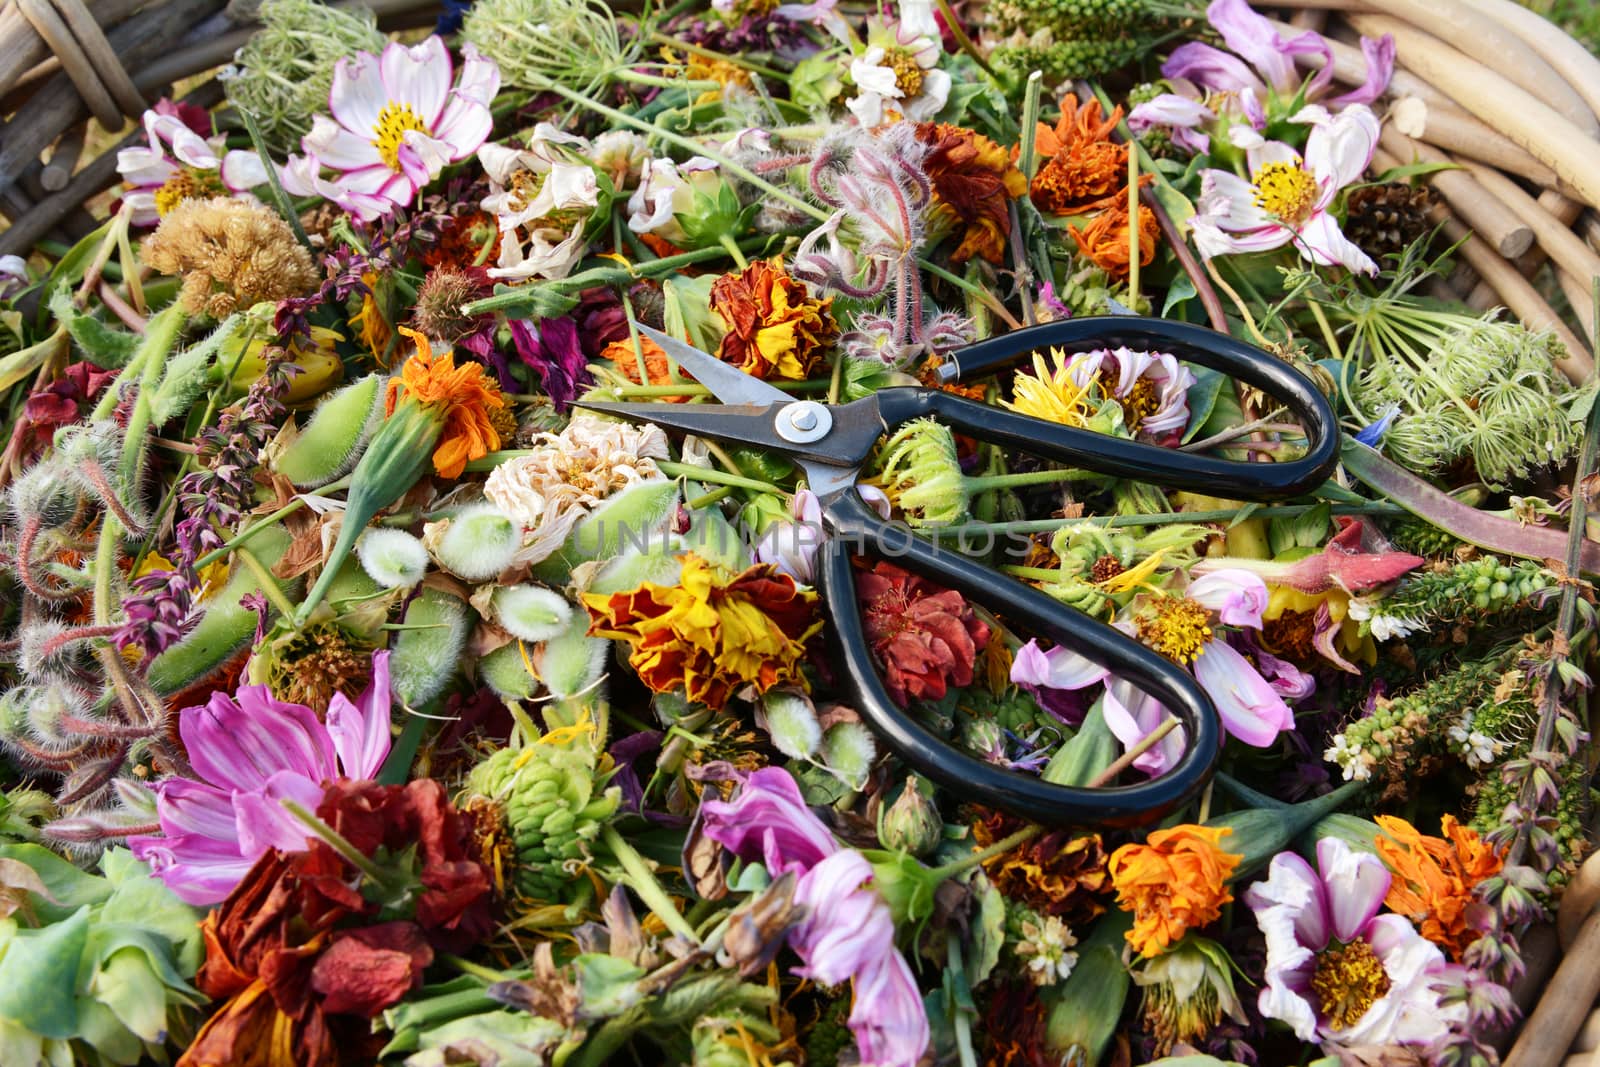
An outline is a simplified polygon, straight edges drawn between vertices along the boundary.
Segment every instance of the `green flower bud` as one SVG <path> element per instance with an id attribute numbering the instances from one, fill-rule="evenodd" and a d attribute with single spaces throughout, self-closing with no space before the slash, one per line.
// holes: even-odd
<path id="1" fill-rule="evenodd" d="M 427 550 L 418 538 L 402 530 L 381 528 L 368 529 L 357 543 L 356 552 L 359 562 L 368 575 L 381 586 L 387 588 L 408 588 L 420 582 L 427 569 L 429 561 Z"/>
<path id="2" fill-rule="evenodd" d="M 914 773 L 908 779 L 900 795 L 893 804 L 880 810 L 878 825 L 878 838 L 885 848 L 904 851 L 914 856 L 925 857 L 932 853 L 943 837 L 944 822 L 929 792 L 925 791 L 921 780 Z"/>
<path id="3" fill-rule="evenodd" d="M 759 699 L 760 717 L 775 746 L 785 755 L 795 759 L 810 759 L 822 745 L 823 734 L 814 706 L 807 696 L 796 690 L 771 690 Z"/>
<path id="4" fill-rule="evenodd" d="M 393 692 L 405 705 L 419 707 L 441 694 L 455 673 L 468 631 L 467 605 L 456 597 L 434 589 L 425 589 L 411 604 L 405 616 L 406 629 L 399 632 L 391 647 L 390 671 Z"/>
<path id="5" fill-rule="evenodd" d="M 520 546 L 521 531 L 516 524 L 493 505 L 485 503 L 465 507 L 448 519 L 428 524 L 425 533 L 425 542 L 442 567 L 461 578 L 471 581 L 484 581 L 494 578 L 511 565 Z"/>
<path id="6" fill-rule="evenodd" d="M 538 586 L 524 584 L 496 589 L 491 601 L 497 621 L 506 631 L 523 640 L 533 642 L 545 641 L 558 635 L 565 629 L 573 614 L 572 606 L 557 592 Z"/>
<path id="7" fill-rule="evenodd" d="M 844 721 L 832 725 L 823 736 L 821 750 L 823 764 L 832 773 L 854 789 L 858 790 L 864 787 L 873 762 L 877 755 L 876 742 L 867 727 L 858 721 Z"/>
<path id="8" fill-rule="evenodd" d="M 876 479 L 890 498 L 914 526 L 949 525 L 966 521 L 968 514 L 968 493 L 953 433 L 946 427 L 928 417 L 907 422 L 880 447 Z"/>

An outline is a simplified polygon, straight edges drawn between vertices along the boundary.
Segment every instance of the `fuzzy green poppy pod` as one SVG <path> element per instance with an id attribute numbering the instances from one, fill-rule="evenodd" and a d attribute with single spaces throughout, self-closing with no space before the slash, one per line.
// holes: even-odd
<path id="1" fill-rule="evenodd" d="M 589 730 L 581 726 L 551 732 L 537 742 L 519 748 L 500 749 L 473 768 L 468 780 L 468 791 L 499 805 L 503 825 L 511 840 L 514 866 L 510 881 L 518 894 L 539 902 L 563 902 L 574 883 L 569 865 L 581 863 L 589 854 L 589 846 L 620 806 L 620 788 L 603 786 L 610 773 L 598 770 Z"/>
<path id="2" fill-rule="evenodd" d="M 521 531 L 516 523 L 491 504 L 483 503 L 463 508 L 450 518 L 429 524 L 425 532 L 424 542 L 442 567 L 459 577 L 472 581 L 484 581 L 494 578 L 511 565 L 520 547 Z"/>

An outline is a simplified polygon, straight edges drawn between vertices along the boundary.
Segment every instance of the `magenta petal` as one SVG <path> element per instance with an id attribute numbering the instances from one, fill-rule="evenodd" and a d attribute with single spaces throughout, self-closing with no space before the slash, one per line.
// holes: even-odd
<path id="1" fill-rule="evenodd" d="M 1208 642 L 1194 663 L 1195 678 L 1211 698 L 1228 734 L 1253 747 L 1264 747 L 1271 744 L 1278 734 L 1293 727 L 1293 714 L 1273 687 L 1263 679 L 1254 666 L 1224 640 L 1217 639 Z"/>
<path id="2" fill-rule="evenodd" d="M 218 903 L 227 897 L 248 872 L 254 861 L 240 857 L 236 848 L 230 851 L 213 840 L 185 835 L 175 838 L 148 836 L 129 837 L 128 844 L 135 857 L 150 865 L 152 873 L 186 903 L 202 907 Z"/>
<path id="3" fill-rule="evenodd" d="M 229 842 L 234 840 L 234 811 L 231 792 L 195 780 L 183 778 L 168 778 L 156 786 L 159 820 L 163 833 L 170 837 L 193 834 Z"/>
<path id="4" fill-rule="evenodd" d="M 860 1062 L 878 1067 L 914 1067 L 922 1060 L 930 1042 L 930 1029 L 922 997 L 904 957 L 897 951 L 891 951 L 854 979 L 854 1003 L 847 1021 L 856 1039 Z"/>
<path id="5" fill-rule="evenodd" d="M 1158 701 L 1125 681 L 1117 680 L 1108 685 L 1101 707 L 1104 719 L 1108 727 L 1125 749 L 1131 749 L 1163 723 L 1171 715 Z M 1154 776 L 1165 773 L 1181 758 L 1185 744 L 1185 732 L 1181 727 L 1171 731 L 1161 740 L 1134 760 L 1133 766 Z"/>
<path id="6" fill-rule="evenodd" d="M 1264 85 L 1251 69 L 1237 57 L 1201 42 L 1188 42 L 1176 48 L 1161 68 L 1163 75 L 1170 79 L 1186 78 L 1201 88 L 1218 92 L 1237 92 L 1263 89 Z"/>
<path id="7" fill-rule="evenodd" d="M 327 729 L 338 757 L 340 768 L 345 777 L 358 780 L 374 779 L 387 757 L 391 746 L 391 703 L 389 661 L 390 651 L 384 650 L 373 654 L 373 680 L 355 704 L 337 692 L 332 699 L 327 714 Z"/>
<path id="8" fill-rule="evenodd" d="M 1391 874 L 1377 856 L 1352 850 L 1342 839 L 1327 837 L 1317 842 L 1317 857 L 1321 878 L 1327 889 L 1326 896 L 1334 937 L 1344 943 L 1357 939 L 1381 909 L 1391 883 Z"/>
<path id="9" fill-rule="evenodd" d="M 1333 107 L 1341 107 L 1353 104 L 1371 104 L 1386 91 L 1392 77 L 1396 50 L 1392 35 L 1385 34 L 1376 40 L 1362 36 L 1360 43 L 1366 62 L 1366 76 L 1362 85 L 1347 93 L 1326 102 Z"/>
<path id="10" fill-rule="evenodd" d="M 484 104 L 474 101 L 457 91 L 453 95 L 433 131 L 435 137 L 449 145 L 451 149 L 451 161 L 458 161 L 471 155 L 486 142 L 492 130 L 493 118 L 490 109 Z"/>
<path id="11" fill-rule="evenodd" d="M 1287 53 L 1285 43 L 1269 20 L 1253 10 L 1245 0 L 1212 0 L 1207 9 L 1207 19 L 1222 36 L 1229 49 L 1249 62 L 1275 90 L 1281 93 L 1289 93 L 1297 79 L 1294 63 Z"/>
<path id="12" fill-rule="evenodd" d="M 867 965 L 893 950 L 894 926 L 888 907 L 875 890 L 860 888 L 873 874 L 872 866 L 860 852 L 845 848 L 824 859 L 799 879 L 794 901 L 806 909 L 807 918 L 789 934 L 789 943 L 807 964 L 799 973 L 828 985 L 838 984 L 862 971 Z"/>
<path id="13" fill-rule="evenodd" d="M 283 806 L 283 801 L 292 801 L 313 813 L 323 800 L 325 791 L 322 785 L 290 772 L 280 772 L 259 791 L 236 794 L 234 798 L 239 851 L 247 858 L 255 859 L 272 847 L 287 852 L 304 851 L 310 831 Z"/>
<path id="14" fill-rule="evenodd" d="M 786 770 L 767 767 L 752 773 L 732 801 L 704 800 L 699 813 L 704 836 L 720 843 L 746 861 L 762 861 L 774 877 L 792 870 L 802 874 L 839 850 L 839 846 L 827 828 L 806 805 L 797 785 Z"/>
<path id="15" fill-rule="evenodd" d="M 237 693 L 237 701 L 249 725 L 250 736 L 265 740 L 270 744 L 269 754 L 261 763 L 268 777 L 281 770 L 290 770 L 318 782 L 337 776 L 337 766 L 331 739 L 315 712 L 307 706 L 276 700 L 267 686 L 242 686 Z"/>

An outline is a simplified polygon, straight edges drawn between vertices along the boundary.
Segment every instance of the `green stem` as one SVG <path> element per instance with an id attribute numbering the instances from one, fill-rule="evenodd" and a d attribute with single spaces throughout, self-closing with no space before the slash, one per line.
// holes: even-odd
<path id="1" fill-rule="evenodd" d="M 639 279 L 663 276 L 684 267 L 724 257 L 728 254 L 719 244 L 624 267 L 595 267 L 558 281 L 512 287 L 461 306 L 463 315 L 474 316 L 496 312 L 511 312 L 523 310 L 529 305 L 537 306 L 541 292 L 567 293 L 604 285 L 622 285 Z M 764 245 L 767 239 L 763 236 L 743 243 L 752 247 Z"/>
<path id="2" fill-rule="evenodd" d="M 500 971 L 487 967 L 453 954 L 441 954 L 438 959 L 463 974 L 481 979 L 490 983 L 515 980 L 516 976 L 508 972 Z"/>
<path id="3" fill-rule="evenodd" d="M 974 494 L 992 489 L 1078 481 L 1104 477 L 1096 472 L 1078 468 L 1059 468 L 1042 470 L 966 477 L 962 482 L 970 494 Z"/>
<path id="4" fill-rule="evenodd" d="M 1042 72 L 1036 70 L 1030 74 L 1026 84 L 1021 123 L 1021 140 L 1019 152 L 1019 164 L 1030 189 L 1038 167 L 1035 156 L 1038 119 L 1041 107 Z"/>
<path id="5" fill-rule="evenodd" d="M 719 235 L 719 243 L 727 252 L 741 271 L 745 270 L 750 265 L 730 233 L 724 232 Z"/>
<path id="6" fill-rule="evenodd" d="M 992 79 L 998 83 L 1000 79 L 973 42 L 951 7 L 949 0 L 936 0 L 937 8 L 944 18 L 945 25 L 950 31 L 961 51 L 965 53 Z M 1036 71 L 1033 77 L 1040 76 Z"/>
<path id="7" fill-rule="evenodd" d="M 645 399 L 680 396 L 691 397 L 714 395 L 706 386 L 691 382 L 643 386 L 633 384 L 616 386 L 611 389 L 619 398 L 634 398 Z M 821 379 L 808 379 L 800 381 L 779 381 L 766 383 L 786 392 L 820 391 L 829 388 L 831 382 Z"/>
<path id="8" fill-rule="evenodd" d="M 376 885 L 388 885 L 386 873 L 379 868 L 350 842 L 324 821 L 294 800 L 282 800 L 282 806 L 294 817 L 308 827 L 316 837 L 331 848 Z"/>
<path id="9" fill-rule="evenodd" d="M 152 417 L 151 393 L 155 390 L 165 368 L 165 358 L 172 348 L 187 317 L 181 306 L 174 304 L 150 320 L 145 338 L 140 347 L 143 359 L 137 392 L 125 435 L 119 470 L 123 485 L 133 487 L 140 484 L 147 435 Z"/>
<path id="10" fill-rule="evenodd" d="M 995 523 L 972 523 L 940 528 L 940 536 L 972 534 L 1022 534 L 1050 532 L 1078 524 L 1090 525 L 1105 528 L 1141 528 L 1187 522 L 1201 524 L 1232 521 L 1248 511 L 1248 517 L 1275 518 L 1297 517 L 1324 505 L 1308 504 L 1182 512 L 1170 512 L 1139 515 L 1110 516 L 1087 519 L 1057 519 L 1029 520 Z M 1365 515 L 1392 516 L 1406 513 L 1406 508 L 1385 502 L 1362 505 L 1333 505 L 1331 514 L 1348 516 Z"/>
<path id="11" fill-rule="evenodd" d="M 236 108 L 245 126 L 252 143 L 263 165 L 271 197 L 277 210 L 294 234 L 297 240 L 315 259 L 317 254 L 302 226 L 298 214 L 279 181 L 276 167 L 253 115 L 245 108 Z"/>
<path id="12" fill-rule="evenodd" d="M 197 569 L 215 562 L 249 541 L 266 529 L 307 505 L 302 496 L 294 499 L 282 507 L 248 526 L 218 548 L 198 558 L 194 564 Z M 347 487 L 350 481 L 348 476 L 311 492 L 307 495 L 323 496 Z"/>
<path id="13" fill-rule="evenodd" d="M 624 869 L 630 886 L 643 902 L 669 929 L 694 945 L 700 945 L 700 940 L 693 927 L 677 909 L 640 854 L 620 836 L 614 827 L 607 825 L 602 834 L 603 841 Z"/>
<path id="14" fill-rule="evenodd" d="M 233 550 L 238 559 L 243 562 L 256 578 L 262 587 L 262 591 L 280 615 L 286 618 L 293 618 L 296 606 L 289 602 L 278 583 L 265 565 L 251 552 L 247 548 L 239 547 Z"/>
<path id="15" fill-rule="evenodd" d="M 713 80 L 690 79 L 683 77 L 675 78 L 648 74 L 631 68 L 623 67 L 612 72 L 612 76 L 615 80 L 632 84 L 668 89 L 682 89 L 707 91 L 722 89 L 721 83 Z"/>
<path id="16" fill-rule="evenodd" d="M 1021 324 L 993 294 L 961 277 L 946 270 L 927 259 L 918 259 L 919 266 L 935 276 L 959 288 L 983 304 L 1004 321 L 1011 330 L 1021 329 Z"/>
<path id="17" fill-rule="evenodd" d="M 709 482 L 767 493 L 773 493 L 787 497 L 789 494 L 776 486 L 769 483 L 711 468 L 669 461 L 657 461 L 657 466 L 665 473 L 672 477 L 681 477 L 704 482 Z"/>

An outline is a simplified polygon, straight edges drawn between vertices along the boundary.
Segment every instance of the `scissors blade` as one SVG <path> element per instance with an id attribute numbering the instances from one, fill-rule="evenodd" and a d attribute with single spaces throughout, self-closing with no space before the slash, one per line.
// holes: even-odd
<path id="1" fill-rule="evenodd" d="M 654 341 L 699 383 L 705 385 L 724 405 L 753 404 L 784 404 L 793 399 L 780 390 L 670 335 L 640 323 L 638 327 L 639 332 Z"/>
<path id="2" fill-rule="evenodd" d="M 775 428 L 775 408 L 768 404 L 693 404 L 598 402 L 577 400 L 577 406 L 637 422 L 648 422 L 663 428 L 732 443 L 779 449 L 790 447 L 778 435 Z"/>

